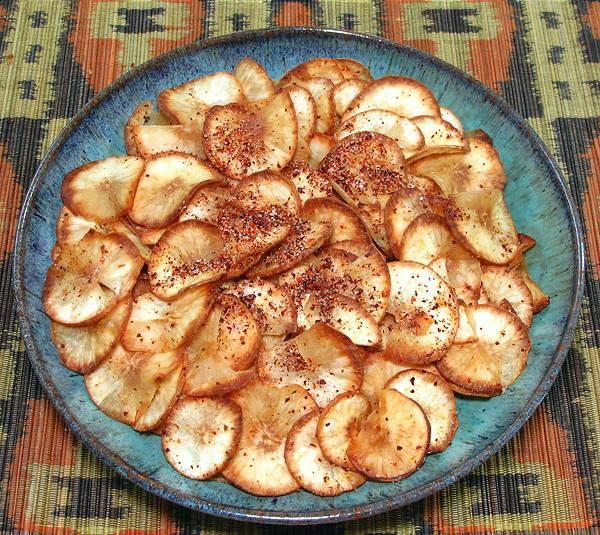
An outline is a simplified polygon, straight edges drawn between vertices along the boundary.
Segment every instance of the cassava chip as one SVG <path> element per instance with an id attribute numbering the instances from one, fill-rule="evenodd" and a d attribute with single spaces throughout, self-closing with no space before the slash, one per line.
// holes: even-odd
<path id="1" fill-rule="evenodd" d="M 384 214 L 384 220 L 386 232 L 390 245 L 392 251 L 397 258 L 403 259 L 402 242 L 405 232 L 412 222 L 419 216 L 423 214 L 443 212 L 443 206 L 440 210 L 440 205 L 439 198 L 427 195 L 415 188 L 401 188 L 392 194 L 385 207 Z M 420 254 L 421 250 L 419 247 L 417 252 Z M 444 222 L 444 227 L 447 228 Z"/>
<path id="2" fill-rule="evenodd" d="M 360 79 L 369 82 L 373 80 L 369 69 L 359 61 L 347 58 L 337 58 L 336 61 L 343 74 L 345 79 Z"/>
<path id="3" fill-rule="evenodd" d="M 191 396 L 201 396 L 222 395 L 242 387 L 255 375 L 251 368 L 262 343 L 259 326 L 251 312 L 242 301 L 231 295 L 222 294 L 217 299 L 205 322 L 199 327 L 183 351 L 186 373 L 184 393 Z"/>
<path id="4" fill-rule="evenodd" d="M 126 124 L 124 131 L 124 138 L 126 153 L 132 156 L 139 156 L 133 133 L 134 127 L 141 125 L 165 125 L 169 124 L 169 120 L 161 113 L 155 111 L 152 101 L 145 100 L 141 102 L 133 111 Z"/>
<path id="5" fill-rule="evenodd" d="M 448 122 L 437 117 L 425 116 L 420 116 L 410 119 L 419 129 L 422 132 L 425 144 L 422 150 L 418 152 L 411 157 L 411 161 L 433 154 L 447 154 L 455 152 L 463 152 L 468 148 L 468 144 L 463 138 L 461 132 Z"/>
<path id="6" fill-rule="evenodd" d="M 425 144 L 424 136 L 419 127 L 408 118 L 400 116 L 393 112 L 379 109 L 372 109 L 354 115 L 339 125 L 334 134 L 334 139 L 338 141 L 354 133 L 364 131 L 375 132 L 386 136 L 394 140 L 402 149 L 404 155 L 407 159 L 412 156 L 423 148 Z"/>
<path id="7" fill-rule="evenodd" d="M 330 197 L 333 193 L 331 185 L 326 175 L 308 165 L 305 161 L 297 160 L 293 160 L 281 173 L 290 180 L 296 188 L 303 204 L 310 199 L 317 198 Z"/>
<path id="8" fill-rule="evenodd" d="M 461 304 L 459 306 L 459 326 L 454 340 L 454 344 L 458 344 L 472 342 L 477 341 L 477 336 L 475 333 L 473 326 L 469 317 L 467 314 L 465 305 Z"/>
<path id="9" fill-rule="evenodd" d="M 132 135 L 136 147 L 137 155 L 147 159 L 159 153 L 172 152 L 179 152 L 192 155 L 198 158 L 204 158 L 205 156 L 202 144 L 202 131 L 194 123 L 183 125 L 139 125 L 132 127 Z"/>
<path id="10" fill-rule="evenodd" d="M 140 255 L 146 263 L 150 260 L 152 249 L 146 245 L 142 243 L 141 239 L 134 230 L 133 225 L 127 218 L 122 218 L 118 220 L 107 224 L 105 233 L 113 232 L 122 234 L 131 241 L 137 249 Z"/>
<path id="11" fill-rule="evenodd" d="M 165 421 L 162 434 L 162 448 L 168 462 L 181 474 L 192 479 L 205 480 L 219 473 L 236 451 L 242 427 L 242 414 L 240 408 L 234 403 L 226 399 L 202 397 L 204 398 L 185 398 L 178 401 Z"/>
<path id="12" fill-rule="evenodd" d="M 498 305 L 505 299 L 509 302 L 512 308 L 524 324 L 529 327 L 533 318 L 533 299 L 532 294 L 521 276 L 515 271 L 508 268 L 495 266 L 484 266 L 482 270 L 482 286 L 490 303 Z"/>
<path id="13" fill-rule="evenodd" d="M 306 88 L 295 85 L 291 85 L 286 88 L 292 102 L 294 109 L 298 126 L 297 135 L 297 146 L 295 156 L 296 159 L 308 160 L 310 154 L 309 143 L 316 130 L 317 116 L 317 107 L 311 92 Z"/>
<path id="14" fill-rule="evenodd" d="M 309 91 L 315 103 L 316 109 L 316 114 L 315 133 L 329 134 L 334 127 L 336 118 L 335 105 L 333 97 L 333 91 L 334 85 L 328 78 L 312 78 L 305 80 L 301 80 L 293 78 L 291 84 L 301 87 Z"/>
<path id="15" fill-rule="evenodd" d="M 279 388 L 274 388 L 253 380 L 245 388 L 231 395 L 231 399 L 241 408 L 243 422 L 241 435 L 237 451 L 222 471 L 223 475 L 232 483 L 243 490 L 259 496 L 279 496 L 298 490 L 300 486 L 287 467 L 284 454 L 286 438 L 294 423 L 305 414 L 315 409 L 316 405 L 307 391 L 296 385 Z"/>
<path id="16" fill-rule="evenodd" d="M 451 346 L 445 357 L 436 363 L 439 373 L 452 384 L 459 387 L 461 393 L 475 396 L 488 397 L 500 394 L 516 380 L 525 367 L 531 344 L 526 327 L 515 314 L 493 305 L 478 305 L 465 308 L 478 340 L 473 342 Z"/>
<path id="17" fill-rule="evenodd" d="M 335 141 L 331 137 L 324 134 L 315 133 L 309 142 L 309 164 L 314 168 L 318 168 L 323 159 L 333 147 L 335 145 Z"/>
<path id="18" fill-rule="evenodd" d="M 330 178 L 334 187 L 342 197 L 360 210 L 363 203 L 373 203 L 377 200 L 375 195 L 391 193 L 402 187 L 402 179 L 404 171 L 404 157 L 400 148 L 391 138 L 374 132 L 359 132 L 346 137 L 336 144 L 323 160 L 320 165 L 320 170 Z"/>
<path id="19" fill-rule="evenodd" d="M 193 195 L 179 214 L 178 220 L 181 221 L 192 220 L 190 219 L 201 221 L 212 224 L 218 224 L 220 211 L 223 207 L 231 198 L 231 190 L 227 185 L 220 181 L 202 183 L 195 191 Z"/>
<path id="20" fill-rule="evenodd" d="M 437 373 L 437 368 L 432 364 L 422 364 L 422 365 L 404 362 L 386 356 L 385 352 L 384 351 L 373 353 L 364 361 L 364 373 L 363 382 L 361 388 L 362 393 L 366 396 L 372 404 L 376 404 L 379 391 L 381 391 L 392 377 L 401 372 L 408 369 L 422 369 L 433 373 Z"/>
<path id="21" fill-rule="evenodd" d="M 523 259 L 517 269 L 517 271 L 531 292 L 532 296 L 533 313 L 536 314 L 546 307 L 550 302 L 550 298 L 538 285 L 531 277 L 528 271 L 526 261 Z"/>
<path id="22" fill-rule="evenodd" d="M 477 304 L 483 293 L 482 286 L 482 269 L 479 260 L 460 248 L 452 250 L 448 257 L 439 257 L 428 264 L 430 268 L 440 275 L 454 290 L 458 299 L 469 305 L 472 304 Z"/>
<path id="23" fill-rule="evenodd" d="M 444 107 L 440 107 L 441 119 L 449 123 L 458 131 L 462 134 L 464 133 L 464 129 L 462 123 L 458 117 L 451 109 Z"/>
<path id="24" fill-rule="evenodd" d="M 293 300 L 286 290 L 271 281 L 256 278 L 251 280 L 241 280 L 225 284 L 224 293 L 234 296 L 240 300 L 248 307 L 258 324 L 263 335 L 274 336 L 283 336 L 296 331 L 296 310 Z"/>
<path id="25" fill-rule="evenodd" d="M 148 246 L 156 245 L 164 233 L 168 229 L 165 227 L 163 228 L 148 228 L 141 233 L 140 239 L 141 243 Z"/>
<path id="26" fill-rule="evenodd" d="M 153 250 L 148 269 L 152 291 L 157 297 L 166 300 L 171 300 L 186 289 L 195 286 L 218 280 L 226 273 L 226 266 L 223 259 L 224 249 L 224 242 L 217 227 L 200 221 L 190 220 L 174 224 L 166 230 Z"/>
<path id="27" fill-rule="evenodd" d="M 234 75 L 240 84 L 247 101 L 251 102 L 263 100 L 273 96 L 275 92 L 274 84 L 263 67 L 251 58 L 245 58 L 238 63 L 234 71 Z"/>
<path id="28" fill-rule="evenodd" d="M 457 239 L 453 235 L 449 226 L 445 219 L 439 215 L 432 212 L 434 208 L 431 203 L 421 204 L 424 209 L 422 213 L 417 215 L 404 229 L 400 242 L 398 244 L 395 234 L 389 234 L 394 241 L 394 246 L 398 259 L 417 262 L 427 265 L 438 257 L 448 257 L 458 255 L 463 255 L 463 248 Z"/>
<path id="29" fill-rule="evenodd" d="M 398 144 L 386 136 L 372 132 L 358 132 L 343 139 L 330 151 L 320 164 L 320 169 L 329 177 L 336 192 L 348 203 L 356 208 L 371 235 L 385 252 L 390 251 L 385 232 L 383 210 L 390 194 L 403 186 L 404 156 Z"/>
<path id="30" fill-rule="evenodd" d="M 357 434 L 351 439 L 347 454 L 353 465 L 369 478 L 384 481 L 396 481 L 406 478 L 417 470 L 423 463 L 429 446 L 430 426 L 423 410 L 416 402 L 393 389 L 384 389 L 379 393 L 377 406 L 363 421 Z"/>
<path id="31" fill-rule="evenodd" d="M 308 81 L 315 78 L 323 78 L 328 80 L 335 84 L 342 82 L 345 78 L 343 68 L 336 59 L 324 58 L 315 58 L 298 65 L 287 72 L 281 79 L 280 84 L 284 85 L 295 80 L 300 81 Z"/>
<path id="32" fill-rule="evenodd" d="M 519 239 L 510 213 L 505 203 L 502 190 L 496 189 L 465 192 L 450 196 L 451 203 L 446 206 L 446 217 L 454 234 L 465 247 L 478 257 L 488 263 L 499 265 L 509 264 L 519 253 Z"/>
<path id="33" fill-rule="evenodd" d="M 331 232 L 331 226 L 327 221 L 306 219 L 300 216 L 293 224 L 287 237 L 278 245 L 266 253 L 247 273 L 247 277 L 269 277 L 283 272 L 300 263 L 327 242 Z"/>
<path id="34" fill-rule="evenodd" d="M 333 90 L 333 97 L 336 114 L 340 117 L 344 114 L 355 97 L 368 85 L 368 81 L 355 78 L 350 78 L 334 85 Z"/>
<path id="35" fill-rule="evenodd" d="M 319 446 L 327 460 L 335 465 L 354 471 L 354 467 L 346 454 L 350 441 L 357 432 L 361 423 L 370 412 L 370 404 L 366 396 L 359 392 L 349 392 L 337 396 L 328 406 L 324 408 L 318 420 L 316 431 Z"/>
<path id="36" fill-rule="evenodd" d="M 305 263 L 290 270 L 279 277 L 279 283 L 289 291 L 298 309 L 298 320 L 300 328 L 308 326 L 304 313 L 305 306 L 311 298 L 321 311 L 334 310 L 337 297 L 344 296 L 354 300 L 379 322 L 387 310 L 390 285 L 389 276 L 384 259 L 381 254 L 372 244 L 359 241 L 343 241 L 334 244 L 321 251 L 318 255 Z"/>
<path id="37" fill-rule="evenodd" d="M 294 185 L 280 174 L 272 171 L 264 171 L 243 179 L 233 191 L 231 200 L 220 212 L 217 224 L 222 233 L 225 244 L 228 267 L 227 277 L 231 278 L 239 276 L 259 261 L 262 254 L 282 242 L 288 235 L 300 212 L 301 202 Z"/>
<path id="38" fill-rule="evenodd" d="M 350 469 L 343 468 L 328 461 L 321 450 L 316 434 L 319 417 L 319 410 L 314 410 L 300 418 L 292 427 L 287 437 L 285 448 L 285 461 L 290 472 L 302 488 L 320 496 L 335 496 L 355 489 L 367 480 L 364 476 Z"/>
<path id="39" fill-rule="evenodd" d="M 74 327 L 52 322 L 51 327 L 51 336 L 63 364 L 68 368 L 82 374 L 88 373 L 96 368 L 108 355 L 118 342 L 124 329 L 131 310 L 131 299 L 127 297 L 122 300 L 103 318 L 94 324 L 82 327 Z"/>
<path id="40" fill-rule="evenodd" d="M 176 349 L 181 346 L 206 318 L 210 310 L 213 298 L 213 288 L 211 283 L 187 290 L 171 301 L 163 301 L 150 292 L 140 295 L 134 299 L 131 313 L 121 340 L 123 347 L 129 351 L 161 353 Z"/>
<path id="41" fill-rule="evenodd" d="M 386 384 L 386 388 L 393 389 L 418 403 L 423 410 L 430 424 L 430 440 L 428 452 L 433 453 L 444 451 L 450 444 L 456 432 L 458 425 L 456 409 L 456 402 L 453 391 L 443 378 L 437 374 L 422 370 L 410 369 L 397 374 Z"/>
<path id="42" fill-rule="evenodd" d="M 312 294 L 303 306 L 302 327 L 309 327 L 319 322 L 324 322 L 347 337 L 355 344 L 361 346 L 378 346 L 381 342 L 381 334 L 378 323 L 368 311 L 355 300 L 342 295 L 336 295 L 329 298 L 322 299 L 319 294 Z"/>
<path id="43" fill-rule="evenodd" d="M 416 175 L 429 177 L 435 180 L 446 195 L 463 192 L 497 188 L 502 189 L 506 181 L 506 176 L 497 151 L 489 144 L 482 140 L 469 139 L 469 151 L 452 154 L 434 154 L 410 163 L 407 170 Z"/>
<path id="44" fill-rule="evenodd" d="M 53 264 L 48 271 L 43 292 L 43 300 L 44 308 L 49 317 L 55 321 L 67 325 L 80 326 L 96 322 L 109 313 L 118 302 L 130 292 L 136 281 L 144 262 L 134 245 L 125 236 L 115 233 L 103 235 L 91 229 L 80 242 L 57 246 L 56 256 Z"/>
<path id="45" fill-rule="evenodd" d="M 93 229 L 97 232 L 102 233 L 106 233 L 106 227 L 85 218 L 76 215 L 70 210 L 67 207 L 63 206 L 59 215 L 56 226 L 56 234 L 57 242 L 61 244 L 70 244 L 79 242 L 88 232 Z"/>
<path id="46" fill-rule="evenodd" d="M 218 72 L 185 83 L 161 92 L 157 98 L 158 107 L 164 114 L 175 122 L 180 124 L 197 123 L 201 127 L 207 112 L 211 107 L 243 102 L 244 96 L 242 86 L 232 74 L 223 72 Z"/>
<path id="47" fill-rule="evenodd" d="M 362 370 L 361 351 L 346 337 L 323 323 L 319 323 L 292 339 L 260 353 L 257 360 L 257 368 L 260 379 L 266 384 L 279 387 L 296 384 L 306 389 L 320 407 L 324 407 L 340 393 L 358 390 L 362 381 Z"/>
<path id="48" fill-rule="evenodd" d="M 305 202 L 303 209 L 303 216 L 314 221 L 330 223 L 332 229 L 327 243 L 331 245 L 338 242 L 349 240 L 369 242 L 370 238 L 366 229 L 355 211 L 350 207 L 344 203 L 332 198 L 314 198 Z"/>
<path id="49" fill-rule="evenodd" d="M 126 214 L 133 204 L 137 186 L 144 167 L 144 160 L 140 158 L 131 156 L 116 156 L 88 163 L 71 171 L 65 175 L 61 188 L 61 197 L 66 207 L 76 215 L 101 224 L 113 221 Z"/>
<path id="50" fill-rule="evenodd" d="M 297 145 L 298 126 L 293 104 L 287 91 L 282 89 L 258 109 L 253 109 L 251 105 L 233 104 L 212 107 L 207 114 L 203 132 L 204 148 L 208 159 L 218 168 L 230 177 L 239 179 L 264 170 L 281 170 L 290 162 L 294 155 Z"/>
<path id="51" fill-rule="evenodd" d="M 381 109 L 393 112 L 401 116 L 410 118 L 422 115 L 440 117 L 440 110 L 436 100 L 430 90 L 418 81 L 408 78 L 397 76 L 386 76 L 371 83 L 356 97 L 342 118 L 342 122 L 361 112 L 373 109 Z"/>
<path id="52" fill-rule="evenodd" d="M 148 431 L 158 426 L 174 404 L 181 389 L 183 377 L 183 362 L 177 352 L 159 353 L 137 353 L 127 352 L 121 345 L 117 345 L 106 359 L 92 372 L 85 376 L 85 384 L 91 398 L 101 411 L 110 417 L 128 425 L 139 431 Z"/>
<path id="53" fill-rule="evenodd" d="M 212 167 L 192 155 L 174 152 L 155 155 L 146 161 L 142 177 L 139 182 L 129 217 L 136 223 L 147 227 L 158 228 L 164 227 L 176 220 L 179 210 L 197 186 L 207 181 L 217 180 L 220 176 Z"/>
<path id="54" fill-rule="evenodd" d="M 426 266 L 415 262 L 390 262 L 388 266 L 391 279 L 391 288 L 388 315 L 382 326 L 386 354 L 401 361 L 420 363 L 430 363 L 441 359 L 454 341 L 459 322 L 458 304 L 453 291 L 438 274 Z"/>

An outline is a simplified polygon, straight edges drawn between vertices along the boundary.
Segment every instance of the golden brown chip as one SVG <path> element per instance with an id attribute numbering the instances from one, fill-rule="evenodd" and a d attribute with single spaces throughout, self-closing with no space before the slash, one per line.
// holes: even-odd
<path id="1" fill-rule="evenodd" d="M 444 451 L 450 444 L 458 427 L 456 408 L 456 401 L 452 390 L 445 380 L 437 374 L 422 370 L 410 369 L 401 372 L 396 375 L 386 384 L 386 388 L 390 388 L 395 390 L 418 403 L 423 410 L 430 424 L 430 440 L 428 452 L 433 453 Z"/>
<path id="2" fill-rule="evenodd" d="M 148 269 L 153 293 L 160 298 L 166 300 L 171 300 L 188 288 L 218 280 L 226 274 L 227 266 L 224 260 L 224 243 L 221 234 L 216 226 L 194 220 L 190 220 L 174 224 L 166 230 L 153 250 Z"/>
<path id="3" fill-rule="evenodd" d="M 270 277 L 283 272 L 295 266 L 307 258 L 328 241 L 332 228 L 327 221 L 306 219 L 301 217 L 294 222 L 287 237 L 278 245 L 266 253 L 247 273 L 247 277 Z"/>
<path id="4" fill-rule="evenodd" d="M 354 100 L 342 118 L 342 122 L 361 112 L 373 109 L 383 109 L 404 117 L 410 118 L 422 115 L 440 117 L 440 109 L 434 96 L 426 86 L 415 80 L 398 76 L 387 76 L 374 81 L 361 92 Z"/>
<path id="5" fill-rule="evenodd" d="M 354 470 L 354 466 L 348 458 L 346 453 L 350 442 L 357 432 L 363 420 L 370 412 L 370 404 L 366 396 L 359 392 L 347 392 L 336 397 L 328 406 L 324 408 L 319 418 L 316 433 L 319 445 L 326 459 L 331 463 L 349 470 Z"/>
<path id="6" fill-rule="evenodd" d="M 241 390 L 231 395 L 231 399 L 241 408 L 243 421 L 242 432 L 236 453 L 221 473 L 232 483 L 243 490 L 259 496 L 280 496 L 297 490 L 301 487 L 291 474 L 285 462 L 284 450 L 287 436 L 294 423 L 305 414 L 315 409 L 316 405 L 307 391 L 296 385 L 279 388 L 274 388 L 253 380 Z"/>
<path id="7" fill-rule="evenodd" d="M 428 420 L 419 404 L 393 389 L 384 389 L 379 393 L 377 406 L 363 422 L 357 434 L 350 442 L 347 452 L 349 459 L 358 470 L 370 478 L 382 481 L 396 481 L 406 478 L 417 470 L 423 463 L 429 446 L 430 428 Z"/>
<path id="8" fill-rule="evenodd" d="M 408 158 L 420 151 L 425 145 L 425 139 L 419 127 L 406 117 L 402 117 L 393 112 L 379 109 L 372 109 L 354 115 L 339 125 L 334 134 L 334 139 L 338 141 L 356 132 L 367 131 L 375 132 L 389 137 L 395 141 L 402 149 L 404 156 Z"/>
<path id="9" fill-rule="evenodd" d="M 330 81 L 334 84 L 341 82 L 345 79 L 343 69 L 347 70 L 349 66 L 342 67 L 336 59 L 324 58 L 315 58 L 300 64 L 290 70 L 281 78 L 280 85 L 285 85 L 295 80 L 300 81 L 308 81 L 315 78 L 324 78 Z"/>
<path id="10" fill-rule="evenodd" d="M 163 228 L 176 220 L 180 209 L 192 193 L 195 188 L 204 182 L 218 180 L 220 176 L 215 169 L 203 161 L 189 154 L 171 152 L 156 155 L 146 161 L 143 173 L 138 185 L 133 204 L 128 216 L 136 223 L 143 226 L 155 228 Z"/>
<path id="11" fill-rule="evenodd" d="M 184 357 L 186 373 L 184 393 L 191 396 L 211 396 L 222 395 L 241 388 L 254 377 L 255 373 L 252 367 L 262 342 L 259 326 L 251 312 L 242 301 L 231 295 L 222 294 L 217 299 L 205 322 L 199 327 L 182 353 Z"/>
<path id="12" fill-rule="evenodd" d="M 169 120 L 160 112 L 156 112 L 151 101 L 146 100 L 141 102 L 134 110 L 128 120 L 124 129 L 124 138 L 126 153 L 132 156 L 139 156 L 133 133 L 134 127 L 141 125 L 165 125 L 169 124 Z"/>
<path id="13" fill-rule="evenodd" d="M 74 326 L 81 326 L 96 322 L 106 316 L 133 287 L 144 262 L 134 245 L 125 236 L 115 233 L 103 235 L 91 229 L 80 242 L 57 246 L 54 262 L 48 271 L 43 292 L 44 309 L 50 318 L 59 323 Z"/>
<path id="14" fill-rule="evenodd" d="M 418 160 L 408 165 L 408 171 L 416 175 L 429 177 L 435 180 L 446 195 L 463 192 L 497 188 L 502 189 L 506 182 L 506 176 L 498 152 L 489 144 L 482 140 L 469 139 L 469 152 L 450 154 L 436 154 Z"/>
<path id="15" fill-rule="evenodd" d="M 213 299 L 213 285 L 209 283 L 186 291 L 181 294 L 171 301 L 163 301 L 150 292 L 137 296 L 134 300 L 131 313 L 121 339 L 122 346 L 128 351 L 160 353 L 174 350 L 184 344 L 193 332 L 203 323 L 210 311 Z"/>
<path id="16" fill-rule="evenodd" d="M 71 370 L 84 374 L 92 371 L 107 357 L 118 342 L 126 324 L 131 311 L 131 299 L 127 297 L 121 301 L 103 318 L 90 326 L 74 327 L 52 322 L 51 327 L 51 336 L 63 364 Z"/>
<path id="17" fill-rule="evenodd" d="M 230 400 L 219 398 L 205 398 L 186 398 L 179 400 L 166 419 L 162 432 L 162 448 L 168 462 L 181 474 L 192 479 L 203 480 L 211 478 L 220 472 L 236 451 L 242 428 L 242 414 L 240 408 Z"/>
<path id="18" fill-rule="evenodd" d="M 344 203 L 332 198 L 315 198 L 305 202 L 303 209 L 303 215 L 308 219 L 315 221 L 323 221 L 330 224 L 332 229 L 328 242 L 329 245 L 348 240 L 370 242 L 370 237 L 365 227 L 356 213 L 353 209 Z"/>
<path id="19" fill-rule="evenodd" d="M 320 407 L 325 406 L 340 393 L 358 390 L 362 381 L 362 370 L 361 351 L 346 337 L 323 323 L 317 323 L 313 327 L 294 338 L 259 354 L 257 361 L 257 371 L 262 382 L 278 388 L 289 385 L 300 385 L 308 391 Z"/>
<path id="20" fill-rule="evenodd" d="M 290 472 L 302 488 L 320 496 L 335 496 L 353 490 L 363 484 L 367 480 L 364 476 L 351 469 L 342 468 L 328 461 L 321 450 L 316 434 L 319 417 L 319 410 L 313 410 L 298 420 L 289 431 L 285 447 L 285 461 Z"/>
<path id="21" fill-rule="evenodd" d="M 477 336 L 477 341 L 451 346 L 445 357 L 436 363 L 439 373 L 453 385 L 458 385 L 462 394 L 487 397 L 499 395 L 516 380 L 524 368 L 531 345 L 526 326 L 512 313 L 493 305 L 478 305 L 465 308 Z"/>
<path id="22" fill-rule="evenodd" d="M 274 84 L 263 67 L 251 58 L 245 58 L 238 63 L 234 71 L 234 75 L 240 84 L 247 101 L 251 102 L 263 100 L 272 97 L 275 92 Z"/>
<path id="23" fill-rule="evenodd" d="M 463 245 L 479 258 L 488 263 L 499 265 L 506 265 L 511 263 L 519 253 L 519 240 L 512 217 L 505 203 L 502 190 L 493 189 L 460 193 L 450 196 L 451 203 L 446 206 L 446 216 L 453 233 Z"/>
<path id="24" fill-rule="evenodd" d="M 137 186 L 144 167 L 144 160 L 140 158 L 131 156 L 116 156 L 88 163 L 73 170 L 65 175 L 61 188 L 61 197 L 66 207 L 76 215 L 101 224 L 113 221 L 126 214 L 133 204 Z"/>
<path id="25" fill-rule="evenodd" d="M 201 159 L 205 157 L 202 141 L 202 130 L 194 123 L 183 125 L 139 125 L 132 127 L 132 134 L 136 149 L 138 155 L 143 158 L 149 158 L 157 154 L 167 152 L 180 152 L 192 155 Z"/>
<path id="26" fill-rule="evenodd" d="M 368 81 L 355 78 L 350 78 L 338 83 L 333 86 L 333 97 L 336 114 L 340 117 L 344 114 L 356 96 L 368 85 Z"/>
<path id="27" fill-rule="evenodd" d="M 453 342 L 458 328 L 459 319 L 458 304 L 454 293 L 441 277 L 428 267 L 415 262 L 393 262 L 388 264 L 391 280 L 391 288 L 388 315 L 382 324 L 382 329 L 386 354 L 401 361 L 412 362 L 420 364 L 433 362 L 442 358 Z"/>
<path id="28" fill-rule="evenodd" d="M 293 104 L 287 91 L 283 89 L 269 99 L 267 103 L 257 109 L 241 104 L 231 104 L 223 106 L 214 106 L 208 111 L 204 125 L 203 136 L 204 148 L 208 159 L 218 168 L 232 178 L 241 179 L 259 171 L 283 169 L 293 158 L 297 144 L 298 126 Z"/>
<path id="29" fill-rule="evenodd" d="M 315 169 L 309 166 L 307 162 L 300 160 L 293 160 L 281 173 L 290 180 L 296 188 L 303 204 L 310 200 L 308 199 L 330 197 L 333 193 L 331 185 L 326 175 Z"/>
<path id="30" fill-rule="evenodd" d="M 240 300 L 248 307 L 258 324 L 263 335 L 276 337 L 281 336 L 285 337 L 288 333 L 295 333 L 297 320 L 295 304 L 289 294 L 285 289 L 270 281 L 256 278 L 252 280 L 241 279 L 237 281 L 228 283 L 224 287 L 223 292 L 234 296 Z"/>
<path id="31" fill-rule="evenodd" d="M 216 72 L 216 73 L 192 80 L 180 85 L 161 92 L 157 98 L 158 107 L 164 114 L 176 123 L 182 124 L 195 123 L 201 128 L 206 114 L 211 107 L 243 102 L 244 98 L 243 90 L 239 82 L 232 74 L 224 72 Z"/>
<path id="32" fill-rule="evenodd" d="M 386 356 L 385 351 L 370 354 L 364 363 L 364 372 L 363 383 L 361 387 L 361 392 L 364 393 L 372 404 L 376 404 L 379 391 L 385 388 L 386 383 L 395 375 L 407 369 L 422 369 L 433 373 L 437 373 L 437 369 L 434 364 L 423 364 L 421 365 L 402 361 Z"/>
<path id="33" fill-rule="evenodd" d="M 495 266 L 484 266 L 482 270 L 482 286 L 490 303 L 495 304 L 499 306 L 502 301 L 506 300 L 517 315 L 526 326 L 530 327 L 533 317 L 533 298 L 532 293 L 523 279 L 517 272 L 508 268 Z"/>
<path id="34" fill-rule="evenodd" d="M 183 362 L 177 352 L 161 353 L 136 353 L 128 352 L 118 344 L 106 359 L 92 372 L 85 377 L 85 384 L 91 398 L 101 411 L 112 418 L 129 425 L 138 431 L 148 431 L 158 426 L 173 406 L 181 389 L 183 380 Z"/>

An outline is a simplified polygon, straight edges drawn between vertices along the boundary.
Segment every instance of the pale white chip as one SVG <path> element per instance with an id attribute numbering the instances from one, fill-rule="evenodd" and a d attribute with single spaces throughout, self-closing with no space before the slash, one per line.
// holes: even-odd
<path id="1" fill-rule="evenodd" d="M 394 389 L 418 403 L 423 410 L 430 424 L 430 442 L 428 452 L 433 453 L 444 451 L 450 444 L 458 427 L 455 396 L 452 390 L 445 380 L 436 373 L 414 369 L 410 369 L 400 372 L 387 382 L 386 388 Z"/>
<path id="2" fill-rule="evenodd" d="M 164 424 L 162 435 L 162 448 L 168 462 L 181 474 L 192 479 L 203 480 L 211 478 L 220 472 L 236 451 L 242 428 L 242 416 L 240 408 L 233 402 L 223 398 L 186 398 L 179 400 L 168 416 Z"/>
<path id="3" fill-rule="evenodd" d="M 300 418 L 291 429 L 286 440 L 285 451 L 285 458 L 287 466 L 293 476 L 302 488 L 320 496 L 335 496 L 353 490 L 363 484 L 367 480 L 364 476 L 351 469 L 346 469 L 331 463 L 324 456 L 317 439 L 316 432 L 319 419 L 319 410 L 314 410 Z"/>

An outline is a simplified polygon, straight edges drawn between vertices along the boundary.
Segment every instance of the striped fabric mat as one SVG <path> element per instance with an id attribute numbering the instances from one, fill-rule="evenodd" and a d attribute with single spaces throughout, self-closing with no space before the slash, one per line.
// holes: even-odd
<path id="1" fill-rule="evenodd" d="M 599 533 L 600 485 L 600 183 L 600 2 L 591 0 L 407 0 L 79 0 L 5 0 L 0 3 L 0 289 L 1 366 L 0 371 L 0 522 L 2 533 L 32 534 L 169 533 L 283 533 L 289 530 L 248 525 L 196 514 L 143 492 L 108 469 L 74 439 L 47 400 L 31 370 L 19 334 L 10 286 L 12 249 L 19 207 L 38 163 L 61 128 L 83 104 L 118 75 L 156 55 L 195 40 L 251 28 L 292 25 L 311 25 L 336 27 L 385 36 L 432 53 L 469 72 L 502 94 L 538 131 L 563 168 L 585 223 L 588 266 L 583 314 L 572 351 L 547 399 L 514 440 L 482 467 L 463 480 L 432 497 L 400 510 L 369 519 L 326 528 L 328 533 L 408 534 L 419 533 Z"/>

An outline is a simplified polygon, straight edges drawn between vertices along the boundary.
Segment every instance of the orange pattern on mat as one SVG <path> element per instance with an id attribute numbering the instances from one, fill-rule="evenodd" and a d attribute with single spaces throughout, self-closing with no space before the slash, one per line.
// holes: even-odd
<path id="1" fill-rule="evenodd" d="M 22 192 L 22 186 L 16 181 L 13 167 L 7 156 L 8 151 L 5 145 L 0 144 L 0 180 L 4 186 L 1 190 L 0 195 L 0 258 L 5 259 L 12 252 L 14 243 L 19 211 L 21 206 Z"/>
<path id="2" fill-rule="evenodd" d="M 471 35 L 466 52 L 469 54 L 465 66 L 466 70 L 472 73 L 478 79 L 492 88 L 498 89 L 501 82 L 509 79 L 509 67 L 510 59 L 513 49 L 513 38 L 516 27 L 513 10 L 507 0 L 488 0 L 484 3 L 477 0 L 461 0 L 452 5 L 453 9 L 471 11 L 475 13 L 484 5 L 493 11 L 493 20 L 486 20 L 486 24 L 497 31 L 495 37 L 487 39 L 478 36 L 477 32 L 463 35 Z M 442 51 L 440 47 L 447 46 L 448 33 L 443 31 L 439 33 L 430 33 L 424 28 L 410 28 L 412 32 L 419 34 L 418 38 L 409 38 L 405 35 L 409 18 L 406 13 L 414 7 L 420 9 L 435 8 L 436 3 L 429 4 L 423 0 L 409 0 L 401 2 L 394 0 L 385 0 L 383 4 L 385 26 L 384 27 L 385 35 L 389 38 L 439 56 Z M 451 32 L 455 38 L 457 33 Z M 491 62 L 489 58 L 495 58 Z"/>
<path id="3" fill-rule="evenodd" d="M 88 81 L 95 91 L 99 91 L 124 72 L 136 65 L 132 63 L 124 65 L 125 48 L 139 46 L 140 42 L 145 43 L 146 53 L 142 60 L 146 61 L 169 50 L 191 42 L 201 37 L 203 33 L 203 2 L 196 0 L 164 0 L 159 3 L 154 1 L 140 0 L 136 6 L 113 0 L 86 0 L 78 3 L 75 27 L 69 37 L 74 46 L 74 56 L 81 65 Z M 146 32 L 126 33 L 127 21 L 143 16 L 147 22 Z M 176 21 L 176 25 L 164 25 L 160 23 L 163 19 Z M 187 12 L 187 16 L 181 17 L 180 12 Z"/>

